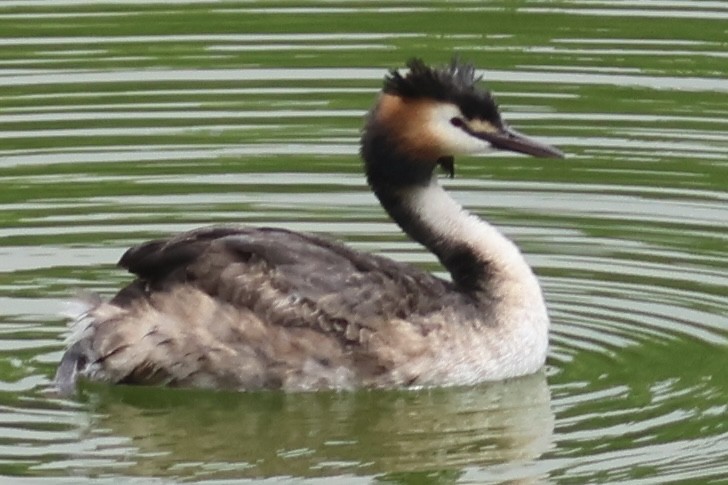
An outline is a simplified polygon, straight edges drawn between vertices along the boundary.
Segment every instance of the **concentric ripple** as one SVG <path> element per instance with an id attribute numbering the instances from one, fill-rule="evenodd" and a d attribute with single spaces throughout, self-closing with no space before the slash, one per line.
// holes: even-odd
<path id="1" fill-rule="evenodd" d="M 0 477 L 59 483 L 257 478 L 320 483 L 330 477 L 357 483 L 485 483 L 520 482 L 611 483 L 718 482 L 728 474 L 728 299 L 728 121 L 725 25 L 727 2 L 642 1 L 479 2 L 328 2 L 323 6 L 285 2 L 101 2 L 11 0 L 0 3 L 0 374 Z M 457 159 L 456 179 L 442 181 L 461 203 L 515 239 L 542 281 L 553 324 L 549 361 L 544 373 L 508 382 L 463 389 L 287 395 L 275 393 L 211 393 L 175 390 L 84 387 L 77 399 L 61 399 L 46 390 L 62 352 L 71 297 L 79 290 L 110 295 L 129 278 L 113 266 L 126 247 L 146 239 L 212 223 L 271 225 L 318 233 L 443 274 L 434 257 L 407 239 L 385 216 L 361 176 L 357 142 L 363 119 L 378 90 L 384 73 L 414 54 L 445 63 L 454 51 L 476 63 L 512 126 L 564 149 L 566 160 L 532 159 L 511 154 Z"/>

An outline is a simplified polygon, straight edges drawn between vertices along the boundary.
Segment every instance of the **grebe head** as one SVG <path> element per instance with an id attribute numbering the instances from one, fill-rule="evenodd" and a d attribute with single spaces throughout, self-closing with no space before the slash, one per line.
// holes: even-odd
<path id="1" fill-rule="evenodd" d="M 431 68 L 419 59 L 412 59 L 407 64 L 409 71 L 404 75 L 393 69 L 386 77 L 382 92 L 369 117 L 362 141 L 362 151 L 370 176 L 373 163 L 390 165 L 393 160 L 419 162 L 418 168 L 409 164 L 415 178 L 428 178 L 438 163 L 453 176 L 453 155 L 488 152 L 495 150 L 508 150 L 539 157 L 562 158 L 563 154 L 560 150 L 532 139 L 510 128 L 501 117 L 497 104 L 489 92 L 476 85 L 479 80 L 472 65 L 453 60 L 450 65 L 442 68 Z M 385 146 L 388 154 L 381 153 Z"/>

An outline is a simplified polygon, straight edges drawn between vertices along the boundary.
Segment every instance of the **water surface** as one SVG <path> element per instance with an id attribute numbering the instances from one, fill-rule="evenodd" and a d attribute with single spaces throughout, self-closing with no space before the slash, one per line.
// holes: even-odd
<path id="1" fill-rule="evenodd" d="M 250 478 L 287 481 L 417 483 L 550 482 L 717 483 L 728 474 L 728 300 L 728 192 L 727 2 L 627 1 L 406 2 L 109 2 L 11 0 L 0 6 L 0 476 L 57 483 L 165 480 L 196 481 Z M 532 377 L 470 388 L 291 395 L 276 393 L 229 393 L 85 386 L 76 399 L 58 399 L 44 393 L 64 348 L 66 303 L 78 289 L 110 295 L 130 278 L 113 265 L 128 245 L 214 222 L 270 225 L 315 232 L 443 274 L 434 257 L 407 239 L 388 220 L 365 185 L 357 155 L 359 129 L 386 72 L 415 54 L 435 63 L 447 62 L 454 51 L 477 65 L 512 125 L 568 152 L 566 160 L 543 160 L 508 154 L 457 160 L 457 178 L 442 181 L 462 204 L 497 225 L 519 244 L 542 281 L 554 327 L 547 369 Z"/>

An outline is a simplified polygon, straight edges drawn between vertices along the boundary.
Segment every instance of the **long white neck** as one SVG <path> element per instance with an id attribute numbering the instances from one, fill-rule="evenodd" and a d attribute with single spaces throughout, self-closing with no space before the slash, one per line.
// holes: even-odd
<path id="1" fill-rule="evenodd" d="M 536 278 L 516 245 L 489 223 L 469 213 L 446 192 L 433 176 L 427 185 L 416 185 L 399 189 L 400 208 L 390 213 L 410 235 L 433 251 L 451 272 L 456 283 L 488 293 L 490 297 L 503 298 L 522 298 L 542 300 L 540 289 Z"/>

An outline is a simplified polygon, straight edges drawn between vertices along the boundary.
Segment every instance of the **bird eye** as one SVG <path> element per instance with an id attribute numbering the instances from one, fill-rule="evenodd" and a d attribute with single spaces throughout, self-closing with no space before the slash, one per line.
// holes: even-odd
<path id="1" fill-rule="evenodd" d="M 460 118 L 456 117 L 452 117 L 454 118 L 451 118 L 450 123 L 454 126 L 459 128 L 463 126 L 464 125 L 464 121 Z"/>

